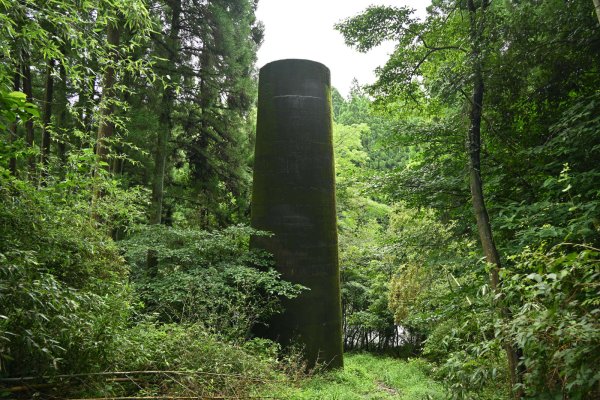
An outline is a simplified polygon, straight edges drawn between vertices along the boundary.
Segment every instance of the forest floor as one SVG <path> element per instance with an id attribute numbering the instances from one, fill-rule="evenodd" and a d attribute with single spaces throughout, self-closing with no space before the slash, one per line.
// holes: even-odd
<path id="1" fill-rule="evenodd" d="M 307 399 L 348 400 L 359 399 L 378 400 L 391 399 L 414 400 L 434 400 L 446 398 L 444 387 L 430 377 L 430 368 L 427 363 L 419 359 L 406 360 L 365 354 L 352 354 L 346 354 L 344 360 L 345 366 L 343 370 L 313 375 L 305 379 L 300 380 L 296 386 L 279 387 L 270 389 L 268 394 L 277 398 L 294 400 Z"/>

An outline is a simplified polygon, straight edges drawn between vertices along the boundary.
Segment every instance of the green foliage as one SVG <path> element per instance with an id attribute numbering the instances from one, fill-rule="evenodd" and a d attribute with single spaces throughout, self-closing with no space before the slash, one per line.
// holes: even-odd
<path id="1" fill-rule="evenodd" d="M 202 324 L 165 324 L 159 325 L 149 322 L 141 322 L 127 331 L 122 339 L 124 351 L 117 360 L 116 369 L 121 370 L 142 371 L 146 370 L 153 371 L 165 370 L 186 371 L 201 371 L 217 373 L 242 374 L 258 378 L 262 376 L 268 375 L 268 368 L 275 368 L 276 359 L 272 357 L 274 342 L 260 343 L 265 340 L 249 341 L 240 346 L 234 346 L 223 342 L 215 336 L 208 333 Z M 146 350 L 140 352 L 142 348 Z"/>
<path id="2" fill-rule="evenodd" d="M 174 374 L 167 372 L 150 376 L 142 387 L 129 383 L 108 387 L 105 383 L 96 385 L 97 393 L 115 396 L 129 394 L 140 396 L 213 396 L 246 397 L 262 383 L 275 378 L 274 373 L 280 367 L 274 355 L 279 350 L 275 343 L 258 339 L 239 345 L 234 345 L 224 342 L 216 336 L 209 334 L 203 324 L 167 324 L 159 325 L 149 322 L 142 322 L 122 333 L 119 344 L 122 351 L 115 360 L 114 368 L 118 371 L 180 371 Z"/>
<path id="3" fill-rule="evenodd" d="M 592 159 L 597 158 L 600 150 L 599 138 L 593 131 L 598 125 L 599 98 L 597 94 L 571 101 L 550 129 L 551 138 L 544 144 L 531 149 L 528 153 L 536 157 L 543 157 L 547 162 L 542 170 L 533 176 L 539 188 L 534 200 L 527 202 L 507 202 L 500 211 L 498 218 L 498 227 L 511 246 L 520 250 L 528 245 L 543 242 L 556 244 L 564 241 L 598 243 L 600 224 L 598 218 L 600 207 L 600 193 L 596 184 L 600 173 Z"/>
<path id="4" fill-rule="evenodd" d="M 274 369 L 276 346 L 256 339 L 243 349 L 224 342 L 222 336 L 241 342 L 252 324 L 279 310 L 279 297 L 295 297 L 301 288 L 279 280 L 266 255 L 250 253 L 246 245 L 253 230 L 239 226 L 209 233 L 187 228 L 139 227 L 146 221 L 152 153 L 157 149 L 151 143 L 160 128 L 174 129 L 167 147 L 172 155 L 166 176 L 168 195 L 165 221 L 183 226 L 218 226 L 247 219 L 250 151 L 256 89 L 253 65 L 262 30 L 254 17 L 255 1 L 214 1 L 204 4 L 185 2 L 102 1 L 54 2 L 0 1 L 0 149 L 0 376 L 68 374 L 142 368 L 201 370 L 229 374 L 255 374 L 260 380 Z M 208 394 L 246 395 L 254 383 L 231 376 L 219 378 L 190 380 L 190 387 Z M 140 387 L 80 377 L 73 391 L 108 395 L 137 393 Z M 167 384 L 152 379 L 145 394 L 190 393 L 160 374 Z M 97 156 L 98 125 L 114 126 L 113 136 L 103 139 L 109 156 Z M 157 253 L 157 275 L 150 276 L 145 264 L 149 247 Z M 179 27 L 171 26 L 175 5 L 180 4 Z M 132 277 L 121 251 L 134 259 Z M 163 105 L 175 110 L 164 121 Z M 181 36 L 164 42 L 169 35 L 175 29 Z M 112 240 L 130 236 L 120 247 Z M 120 39 L 109 44 L 109 31 Z M 174 60 L 161 59 L 175 50 Z M 41 163 L 36 160 L 43 151 L 48 153 Z M 217 330 L 221 339 L 207 334 Z"/>
<path id="5" fill-rule="evenodd" d="M 578 283 L 597 279 L 595 263 L 562 258 L 571 253 L 583 258 L 582 251 L 535 250 L 544 242 L 549 247 L 565 241 L 598 247 L 598 83 L 598 26 L 590 3 L 553 1 L 475 2 L 435 0 L 420 21 L 403 8 L 372 7 L 336 26 L 348 43 L 363 52 L 387 40 L 395 40 L 397 49 L 377 72 L 379 81 L 367 88 L 380 112 L 390 114 L 391 128 L 377 139 L 389 146 L 403 146 L 406 158 L 391 170 L 374 173 L 368 182 L 369 193 L 386 202 L 402 201 L 407 210 L 391 212 L 390 228 L 398 215 L 398 245 L 389 253 L 397 257 L 390 262 L 393 278 L 390 290 L 390 305 L 401 325 L 427 336 L 423 354 L 439 363 L 438 376 L 448 384 L 455 398 L 505 398 L 510 395 L 504 347 L 514 345 L 519 349 L 524 382 L 512 389 L 521 390 L 530 398 L 595 398 L 597 387 L 597 360 L 589 355 L 598 350 L 594 347 L 595 309 L 581 306 L 580 297 L 592 305 L 598 292 L 580 293 Z M 478 258 L 470 195 L 464 141 L 470 121 L 471 97 L 478 72 L 484 86 L 480 172 L 495 241 L 501 253 L 502 295 L 492 296 L 488 284 L 489 269 Z M 548 289 L 548 297 L 540 295 L 538 284 Z M 420 215 L 411 210 L 428 210 Z"/>
<path id="6" fill-rule="evenodd" d="M 365 90 L 359 86 L 355 80 L 347 100 L 333 95 L 337 92 L 332 92 L 332 100 L 334 111 L 334 121 L 338 124 L 346 126 L 362 127 L 363 132 L 360 136 L 362 147 L 369 157 L 364 161 L 363 172 L 369 174 L 369 170 L 389 170 L 403 165 L 406 159 L 406 150 L 386 141 L 395 131 L 395 121 L 388 115 L 378 113 L 372 106 L 372 101 Z M 372 196 L 380 196 L 379 192 L 373 191 Z M 335 160 L 339 160 L 341 156 L 337 155 Z M 366 125 L 368 131 L 364 130 Z"/>
<path id="7" fill-rule="evenodd" d="M 264 322 L 267 317 L 280 310 L 279 298 L 293 298 L 300 293 L 302 287 L 280 280 L 278 272 L 269 267 L 272 263 L 267 255 L 248 249 L 249 236 L 265 234 L 243 226 L 232 226 L 221 231 L 208 232 L 192 229 L 172 228 L 156 225 L 142 229 L 121 244 L 126 257 L 132 266 L 132 280 L 147 313 L 156 313 L 160 321 L 170 323 L 199 323 L 209 330 L 232 339 L 248 337 L 252 325 Z"/>
<path id="8" fill-rule="evenodd" d="M 527 398 L 543 399 L 558 398 L 593 398 L 597 395 L 598 369 L 598 307 L 600 303 L 598 250 L 584 245 L 565 244 L 548 249 L 544 246 L 535 250 L 527 248 L 521 253 L 511 258 L 512 268 L 504 270 L 502 291 L 504 296 L 502 301 L 513 305 L 511 320 L 500 319 L 488 310 L 491 299 L 489 291 L 482 289 L 456 310 L 454 316 L 464 314 L 463 318 L 447 318 L 439 322 L 428 337 L 423 354 L 441 363 L 435 374 L 447 384 L 456 399 L 481 398 L 493 399 L 507 395 L 507 376 L 502 342 L 516 343 L 523 353 L 521 361 L 525 372 L 522 387 Z M 484 285 L 483 274 L 478 281 Z"/>
<path id="9" fill-rule="evenodd" d="M 389 217 L 390 210 L 388 206 L 377 202 L 365 195 L 361 189 L 365 187 L 365 182 L 369 174 L 368 166 L 369 156 L 363 144 L 365 139 L 372 135 L 368 124 L 345 125 L 334 123 L 333 138 L 336 167 L 336 180 L 339 244 L 339 261 L 341 273 L 341 287 L 344 339 L 346 349 L 357 348 L 376 350 L 388 350 L 397 346 L 399 341 L 397 330 L 387 306 L 387 286 L 390 265 L 385 261 L 386 250 L 381 248 L 384 241 L 385 225 Z M 339 109 L 344 110 L 352 104 L 342 100 Z"/>
<path id="10" fill-rule="evenodd" d="M 15 91 L 11 92 L 6 92 L 0 89 L 0 130 L 8 129 L 9 123 L 14 123 L 19 118 L 27 120 L 31 117 L 39 117 L 39 111 L 35 105 L 27 101 L 25 93 Z"/>
<path id="11" fill-rule="evenodd" d="M 362 137 L 369 135 L 369 128 L 366 124 L 354 125 L 349 126 L 345 125 L 334 124 L 333 131 L 333 143 L 335 155 L 335 163 L 336 177 L 338 177 L 336 184 L 346 186 L 352 186 L 344 181 L 353 179 L 365 165 L 368 159 L 368 154 L 364 151 L 363 146 L 361 141 Z"/>
<path id="12" fill-rule="evenodd" d="M 3 206 L 0 210 L 0 279 L 1 338 L 0 347 L 1 375 L 37 374 L 96 370 L 108 367 L 116 353 L 115 341 L 126 324 L 130 309 L 130 291 L 126 283 L 127 269 L 118 250 L 90 218 L 89 200 L 91 193 L 87 190 L 85 176 L 38 190 L 26 182 L 15 179 L 0 168 L 0 198 Z M 77 187 L 81 197 L 87 192 L 87 202 L 76 196 L 68 196 L 67 182 Z"/>
<path id="13" fill-rule="evenodd" d="M 497 315 L 491 307 L 493 297 L 488 285 L 489 271 L 474 253 L 475 243 L 454 237 L 450 228 L 430 219 L 434 215 L 430 214 L 425 220 L 411 225 L 435 227 L 439 231 L 431 236 L 433 242 L 445 239 L 446 244 L 439 247 L 425 248 L 417 254 L 417 259 L 399 270 L 392 281 L 390 291 L 390 306 L 394 312 L 397 323 L 419 333 L 426 338 L 422 347 L 422 353 L 428 360 L 436 362 L 435 375 L 450 391 L 452 399 L 495 399 L 507 397 L 509 384 L 504 350 L 496 334 L 498 321 Z M 442 248 L 444 253 L 437 253 Z"/>
<path id="14" fill-rule="evenodd" d="M 500 398 L 510 398 L 508 378 L 506 370 L 506 361 L 504 351 L 496 340 L 490 343 L 477 341 L 459 350 L 448 354 L 444 364 L 437 370 L 437 378 L 445 382 L 452 395 L 453 399 L 487 399 L 492 400 Z"/>
<path id="15" fill-rule="evenodd" d="M 242 226 L 223 227 L 247 220 L 256 89 L 254 62 L 263 31 L 254 14 L 257 1 L 52 1 L 0 1 L 0 238 L 0 377 L 121 370 L 178 369 L 190 374 L 177 381 L 163 373 L 124 385 L 90 378 L 84 391 L 105 396 L 249 396 L 257 387 L 248 377 L 279 380 L 274 392 L 296 398 L 441 398 L 448 394 L 424 376 L 432 373 L 448 387 L 454 399 L 497 399 L 511 396 L 504 346 L 517 345 L 524 379 L 519 387 L 528 398 L 599 398 L 599 248 L 600 54 L 599 27 L 590 2 L 561 0 L 504 2 L 434 0 L 421 21 L 406 8 L 374 7 L 337 25 L 347 42 L 363 52 L 389 39 L 398 45 L 386 64 L 377 70 L 378 81 L 365 90 L 355 85 L 347 99 L 333 91 L 340 257 L 346 345 L 381 351 L 410 341 L 436 366 L 358 355 L 348 356 L 346 370 L 308 379 L 292 389 L 290 379 L 272 374 L 287 361 L 289 374 L 303 374 L 292 358 L 277 362 L 278 346 L 259 339 L 245 342 L 251 326 L 280 310 L 279 298 L 296 296 L 301 288 L 280 280 L 267 255 L 248 251 L 248 236 L 263 234 Z M 481 171 L 488 210 L 502 261 L 500 293 L 494 295 L 488 285 L 490 271 L 477 250 L 464 147 L 475 65 L 480 65 L 484 85 Z M 149 183 L 164 180 L 164 225 L 145 227 Z M 106 162 L 95 153 L 99 121 L 115 124 Z M 166 165 L 164 176 L 153 167 L 159 137 L 165 139 Z M 50 134 L 50 154 L 46 162 L 37 162 L 43 131 Z M 117 78 L 112 91 L 97 87 L 111 68 Z M 107 28 L 118 26 L 120 45 L 107 45 Z M 54 97 L 47 102 L 49 77 L 54 81 Z M 42 122 L 45 109 L 50 110 L 49 121 Z"/>
<path id="16" fill-rule="evenodd" d="M 410 17 L 413 11 L 407 7 L 400 8 L 383 6 L 370 6 L 361 14 L 336 25 L 336 29 L 340 31 L 345 38 L 348 45 L 355 46 L 360 52 L 365 52 L 379 45 L 384 41 L 398 39 L 406 28 L 408 24 L 414 21 Z"/>
<path id="17" fill-rule="evenodd" d="M 196 374 L 186 377 L 184 386 L 164 375 L 151 376 L 144 390 L 132 384 L 108 384 L 102 379 L 83 377 L 69 390 L 102 395 L 153 395 L 226 394 L 238 396 L 249 393 L 259 380 L 268 379 L 278 366 L 275 357 L 277 350 L 273 344 L 257 340 L 234 346 L 223 341 L 224 334 L 238 341 L 252 323 L 277 310 L 279 296 L 292 297 L 299 292 L 299 287 L 280 281 L 273 270 L 249 268 L 249 263 L 265 266 L 271 263 L 265 255 L 251 253 L 247 246 L 249 235 L 259 233 L 244 227 L 234 227 L 222 232 L 207 232 L 150 227 L 142 237 L 134 237 L 126 243 L 129 256 L 145 258 L 149 243 L 165 257 L 159 257 L 158 273 L 171 274 L 163 281 L 148 279 L 146 266 L 134 264 L 134 288 L 140 291 L 142 298 L 150 292 L 159 294 L 162 310 L 174 312 L 179 300 L 194 300 L 187 305 L 198 307 L 180 315 L 197 324 L 158 324 L 133 311 L 138 298 L 127 282 L 129 272 L 117 246 L 107 235 L 119 218 L 112 212 L 111 198 L 132 220 L 143 213 L 143 205 L 127 203 L 141 196 L 104 186 L 105 197 L 93 205 L 95 212 L 113 222 L 102 225 L 91 216 L 91 199 L 95 186 L 86 178 L 90 164 L 71 158 L 72 169 L 60 182 L 49 181 L 44 188 L 34 188 L 27 182 L 15 179 L 3 170 L 0 194 L 3 206 L 0 212 L 0 308 L 0 373 L 2 377 L 126 370 L 177 370 L 203 371 L 209 375 Z M 185 293 L 184 281 L 192 286 L 194 298 Z M 220 330 L 218 337 L 208 332 Z M 117 227 L 128 227 L 124 222 Z"/>
<path id="18" fill-rule="evenodd" d="M 390 308 L 394 312 L 397 323 L 409 327 L 422 334 L 428 334 L 435 330 L 437 325 L 452 317 L 471 301 L 470 299 L 477 290 L 477 285 L 485 279 L 485 271 L 481 270 L 469 271 L 470 263 L 477 264 L 477 258 L 473 253 L 475 245 L 470 239 L 456 235 L 454 224 L 440 222 L 434 210 L 430 209 L 417 210 L 400 203 L 394 209 L 388 230 L 391 257 L 397 267 L 394 271 L 390 289 Z"/>
<path id="19" fill-rule="evenodd" d="M 464 276 L 456 280 L 456 287 L 450 291 L 440 286 L 439 282 L 431 289 L 426 290 L 425 294 L 434 295 L 435 290 L 441 292 L 429 305 L 440 306 L 441 310 L 437 312 L 436 319 L 430 322 L 430 330 L 422 354 L 429 359 L 437 361 L 438 365 L 434 374 L 449 389 L 453 399 L 489 399 L 508 398 L 510 385 L 504 349 L 501 341 L 497 334 L 499 321 L 497 315 L 490 306 L 492 302 L 492 294 L 487 287 L 487 271 L 481 270 L 478 275 Z"/>
<path id="20" fill-rule="evenodd" d="M 203 371 L 209 375 L 191 374 L 184 386 L 164 375 L 151 376 L 144 390 L 132 384 L 108 384 L 102 379 L 83 377 L 70 390 L 87 394 L 124 395 L 135 393 L 142 395 L 228 394 L 237 396 L 249 393 L 259 380 L 268 379 L 278 366 L 275 357 L 277 350 L 273 344 L 257 339 L 236 347 L 223 341 L 224 334 L 239 342 L 252 323 L 278 310 L 278 296 L 292 297 L 300 292 L 298 287 L 279 280 L 278 275 L 267 267 L 270 263 L 266 255 L 250 253 L 247 246 L 249 235 L 259 233 L 244 227 L 233 227 L 225 231 L 212 233 L 155 226 L 124 243 L 128 256 L 145 259 L 149 243 L 165 257 L 158 257 L 158 273 L 171 274 L 163 281 L 149 280 L 147 266 L 134 264 L 134 286 L 144 299 L 149 292 L 160 295 L 149 303 L 174 319 L 179 300 L 194 300 L 186 305 L 199 307 L 176 315 L 196 324 L 159 324 L 135 311 L 137 295 L 127 282 L 130 273 L 118 247 L 107 235 L 119 218 L 112 212 L 111 198 L 132 220 L 143 213 L 143 205 L 127 203 L 140 197 L 105 185 L 103 199 L 94 203 L 93 211 L 113 222 L 102 225 L 91 216 L 91 199 L 95 186 L 86 179 L 90 164 L 71 158 L 72 169 L 63 180 L 38 188 L 12 177 L 3 169 L 0 194 L 3 206 L 0 212 L 0 309 L 0 376 L 22 376 L 124 370 L 177 370 Z M 182 286 L 182 282 L 192 285 L 194 297 L 184 291 L 191 286 Z M 249 267 L 250 263 L 265 267 L 264 271 Z M 210 330 L 219 332 L 218 336 L 209 334 Z M 117 227 L 128 227 L 125 222 Z"/>
<path id="21" fill-rule="evenodd" d="M 152 24 L 147 7 L 143 1 L 119 1 L 98 3 L 93 1 L 40 3 L 32 0 L 21 1 L 16 3 L 2 0 L 0 4 L 1 21 L 6 22 L 0 24 L 0 51 L 5 60 L 0 71 L 0 86 L 9 86 L 15 74 L 14 68 L 22 63 L 55 60 L 65 68 L 70 84 L 79 90 L 89 84 L 90 74 L 99 79 L 104 68 L 110 66 L 122 73 L 148 73 L 148 60 L 129 57 L 133 51 L 146 41 L 152 30 Z M 116 64 L 111 56 L 114 50 L 104 43 L 105 37 L 98 33 L 106 31 L 106 26 L 116 22 L 131 32 L 126 45 L 117 50 L 122 56 Z M 106 99 L 102 101 L 109 101 L 113 104 L 120 102 L 116 98 Z M 126 87 L 118 82 L 121 92 Z"/>
<path id="22" fill-rule="evenodd" d="M 600 250 L 584 245 L 563 244 L 549 249 L 542 247 L 535 249 L 527 248 L 513 259 L 515 267 L 506 272 L 503 290 L 510 302 L 520 306 L 513 311 L 513 317 L 505 328 L 506 334 L 523 349 L 526 356 L 523 361 L 526 370 L 524 388 L 528 395 L 539 398 L 567 397 L 573 399 L 591 398 L 598 394 L 600 351 L 600 324 L 598 317 L 600 310 Z"/>
<path id="23" fill-rule="evenodd" d="M 0 287 L 2 311 L 0 326 L 0 357 L 2 374 L 12 375 L 43 374 L 62 372 L 83 372 L 103 369 L 111 364 L 118 351 L 115 341 L 125 327 L 130 308 L 129 304 L 130 292 L 127 287 L 114 281 L 88 283 L 85 289 L 70 287 L 54 275 L 45 271 L 34 253 L 13 251 L 1 254 L 1 282 Z"/>
<path id="24" fill-rule="evenodd" d="M 400 323 L 407 320 L 412 310 L 410 306 L 415 303 L 417 296 L 423 291 L 425 283 L 420 269 L 414 266 L 410 266 L 401 269 L 393 279 L 390 290 L 390 302 L 389 306 L 394 314 L 394 320 Z"/>
<path id="25" fill-rule="evenodd" d="M 127 125 L 132 140 L 149 153 L 143 154 L 127 151 L 128 155 L 140 161 L 140 165 L 127 165 L 123 172 L 134 183 L 145 184 L 156 179 L 164 180 L 163 221 L 205 229 L 222 228 L 232 224 L 249 222 L 249 209 L 255 112 L 254 106 L 257 90 L 255 66 L 256 52 L 262 38 L 262 27 L 255 17 L 256 2 L 249 0 L 216 0 L 203 4 L 178 0 L 171 2 L 153 2 L 154 6 L 164 18 L 157 18 L 158 29 L 151 44 L 143 50 L 162 58 L 153 65 L 154 75 L 163 78 L 150 85 L 136 85 L 137 91 L 131 97 L 132 110 L 133 122 Z M 159 150 L 165 152 L 166 164 L 163 177 L 152 177 L 162 172 L 153 170 L 152 158 Z M 167 141 L 166 149 L 160 149 L 156 139 Z"/>
<path id="26" fill-rule="evenodd" d="M 402 201 L 415 208 L 426 207 L 437 211 L 444 221 L 452 221 L 459 235 L 469 228 L 469 220 L 466 220 L 465 215 L 470 215 L 469 204 L 468 178 L 465 173 L 466 156 L 463 151 L 464 147 L 464 134 L 460 131 L 463 121 L 455 117 L 445 116 L 441 112 L 434 117 L 409 114 L 401 121 L 396 122 L 386 135 L 381 138 L 385 146 L 403 146 L 406 150 L 406 160 L 392 169 L 376 175 L 369 184 L 371 190 L 389 201 Z"/>

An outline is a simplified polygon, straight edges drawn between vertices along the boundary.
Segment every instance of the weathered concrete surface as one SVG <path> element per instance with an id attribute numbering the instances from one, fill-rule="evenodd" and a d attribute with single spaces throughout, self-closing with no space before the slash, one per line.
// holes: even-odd
<path id="1" fill-rule="evenodd" d="M 285 312 L 273 318 L 266 332 L 258 333 L 286 345 L 295 340 L 302 345 L 309 365 L 323 362 L 334 368 L 343 366 L 342 332 L 335 197 L 335 184 L 332 136 L 330 73 L 326 66 L 312 61 L 291 59 L 276 61 L 266 65 L 260 70 L 257 128 L 252 205 L 252 227 L 275 233 L 272 238 L 258 237 L 252 239 L 252 247 L 264 249 L 274 254 L 277 268 L 285 279 L 311 288 L 295 299 L 284 302 Z"/>

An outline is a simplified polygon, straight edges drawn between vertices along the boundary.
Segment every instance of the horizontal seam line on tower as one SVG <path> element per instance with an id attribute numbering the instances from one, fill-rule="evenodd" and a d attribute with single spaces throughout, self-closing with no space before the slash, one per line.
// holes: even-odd
<path id="1" fill-rule="evenodd" d="M 295 97 L 308 98 L 312 98 L 321 100 L 322 99 L 321 97 L 313 96 L 294 95 L 293 95 L 282 95 L 278 96 L 274 96 L 273 98 L 280 98 Z"/>

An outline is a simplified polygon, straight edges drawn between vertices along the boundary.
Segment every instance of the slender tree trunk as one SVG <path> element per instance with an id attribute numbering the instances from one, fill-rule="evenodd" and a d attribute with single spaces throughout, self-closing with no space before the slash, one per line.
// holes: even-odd
<path id="1" fill-rule="evenodd" d="M 117 61 L 118 57 L 118 50 L 120 38 L 120 32 L 118 22 L 110 22 L 107 26 L 107 41 L 111 54 L 111 60 L 104 71 L 102 89 L 102 95 L 96 145 L 96 154 L 98 162 L 103 163 L 103 168 L 109 171 L 108 154 L 108 145 L 107 140 L 113 136 L 114 130 L 114 123 L 112 119 L 114 112 L 114 105 L 113 103 L 115 96 L 116 73 L 114 65 Z M 95 202 L 102 197 L 103 193 L 97 186 L 92 194 L 91 209 L 91 218 L 99 223 L 100 217 L 96 210 Z M 96 169 L 95 174 L 100 170 Z"/>
<path id="2" fill-rule="evenodd" d="M 10 126 L 10 135 L 9 137 L 10 143 L 14 143 L 18 136 L 18 124 L 16 119 Z M 21 76 L 19 70 L 20 68 L 17 64 L 14 77 L 13 84 L 13 91 L 19 91 L 20 87 L 20 82 Z M 13 176 L 17 177 L 17 162 L 16 157 L 12 156 L 9 161 L 9 170 Z"/>
<path id="3" fill-rule="evenodd" d="M 57 100 L 56 129 L 60 134 L 56 141 L 57 145 L 57 154 L 63 169 L 66 164 L 66 138 L 64 137 L 67 118 L 67 111 L 68 99 L 66 79 L 66 71 L 63 64 L 59 64 L 59 70 L 60 80 L 57 86 Z"/>
<path id="4" fill-rule="evenodd" d="M 124 165 L 123 150 L 124 152 L 123 144 L 117 143 L 114 149 L 114 154 L 111 161 L 110 166 L 110 172 L 114 175 L 121 175 L 123 170 Z M 122 79 L 125 87 L 132 87 L 133 83 L 131 74 L 125 74 Z M 122 100 L 127 104 L 129 104 L 131 99 L 131 92 L 125 90 Z M 117 232 L 113 238 L 117 241 L 118 234 Z"/>
<path id="5" fill-rule="evenodd" d="M 596 13 L 599 22 L 600 24 L 600 0 L 593 0 L 593 2 Z"/>
<path id="6" fill-rule="evenodd" d="M 172 113 L 175 96 L 175 91 L 173 84 L 177 84 L 177 78 L 178 74 L 175 72 L 169 86 L 166 87 L 161 100 L 161 110 L 159 118 L 160 129 L 157 135 L 157 146 L 154 161 L 154 170 L 152 186 L 152 194 L 150 216 L 150 224 L 160 224 L 162 220 L 162 211 L 164 192 L 164 180 L 168 149 L 168 143 L 172 127 Z M 181 0 L 173 0 L 170 2 L 172 11 L 171 22 L 171 29 L 169 35 L 167 44 L 169 53 L 167 59 L 176 72 L 178 67 L 179 57 L 179 50 L 178 46 L 180 29 Z"/>
<path id="7" fill-rule="evenodd" d="M 472 100 L 472 104 L 470 112 L 470 123 L 468 143 L 469 143 L 469 165 L 470 185 L 472 202 L 477 224 L 480 239 L 487 262 L 495 266 L 491 272 L 491 285 L 494 290 L 498 290 L 499 278 L 500 258 L 493 237 L 488 213 L 485 204 L 482 185 L 481 172 L 480 152 L 481 148 L 481 129 L 482 109 L 484 90 L 484 85 L 481 73 L 481 69 L 476 67 L 474 75 L 474 84 Z"/>
<path id="8" fill-rule="evenodd" d="M 93 86 L 95 82 L 88 83 L 93 78 L 86 77 L 81 88 L 78 92 L 78 100 L 77 104 L 78 114 L 77 128 L 83 133 L 91 132 L 91 121 L 92 109 L 94 94 Z M 74 138 L 76 147 L 81 147 L 81 142 L 79 139 L 79 134 Z"/>
<path id="9" fill-rule="evenodd" d="M 22 78 L 23 82 L 23 91 L 25 94 L 28 102 L 33 102 L 32 83 L 31 71 L 29 63 L 29 57 L 27 53 L 23 50 Z M 29 147 L 33 147 L 34 143 L 34 130 L 33 119 L 29 118 L 25 123 L 26 133 L 26 142 Z M 35 168 L 35 160 L 31 155 L 28 159 L 29 167 L 32 173 Z"/>
<path id="10" fill-rule="evenodd" d="M 484 198 L 481 174 L 481 127 L 484 92 L 483 68 L 481 57 L 481 41 L 483 34 L 483 19 L 478 24 L 477 9 L 473 0 L 468 0 L 470 16 L 470 37 L 472 45 L 473 77 L 473 89 L 470 113 L 470 125 L 468 135 L 469 166 L 470 188 L 473 208 L 476 219 L 479 236 L 486 259 L 492 266 L 490 274 L 490 282 L 492 289 L 495 293 L 499 293 L 499 272 L 501 265 L 501 260 L 494 241 L 489 217 Z M 521 381 L 518 366 L 519 359 L 517 350 L 509 343 L 503 343 L 507 355 L 511 386 L 512 388 Z M 502 307 L 500 311 L 503 318 L 510 318 L 510 312 L 507 307 Z M 482 17 L 488 5 L 487 0 L 483 0 L 481 6 Z M 521 398 L 523 394 L 520 390 L 514 393 L 515 398 Z"/>
<path id="11" fill-rule="evenodd" d="M 54 87 L 53 73 L 54 67 L 54 60 L 49 60 L 47 65 L 45 85 L 45 91 L 42 121 L 42 135 L 41 154 L 40 163 L 43 169 L 47 164 L 50 153 L 50 146 L 51 140 L 50 127 L 52 112 L 52 107 Z"/>
<path id="12" fill-rule="evenodd" d="M 486 259 L 492 266 L 490 274 L 490 282 L 492 289 L 495 293 L 499 293 L 499 272 L 501 265 L 500 258 L 493 237 L 488 213 L 485 204 L 482 185 L 480 166 L 480 150 L 481 142 L 480 138 L 481 118 L 481 113 L 484 89 L 483 81 L 480 73 L 476 73 L 473 94 L 473 103 L 470 114 L 471 123 L 469 131 L 470 187 L 473 207 L 477 223 L 479 236 Z M 518 367 L 518 351 L 509 343 L 504 344 L 507 356 L 511 383 L 512 386 L 520 382 Z M 507 308 L 502 307 L 501 313 L 504 318 L 510 318 L 510 313 Z M 522 394 L 517 393 L 516 397 L 521 398 Z"/>
<path id="13" fill-rule="evenodd" d="M 209 135 L 208 128 L 209 126 L 208 115 L 212 100 L 212 92 L 209 86 L 208 79 L 212 66 L 212 61 L 208 44 L 203 43 L 200 59 L 200 72 L 199 77 L 201 118 L 199 122 L 200 128 L 200 134 L 196 144 L 196 163 L 195 168 L 197 169 L 196 176 L 199 181 L 199 188 L 206 205 L 199 210 L 199 224 L 202 229 L 208 229 L 210 222 L 210 213 L 208 205 L 210 196 L 208 192 L 207 184 L 209 176 L 209 160 L 208 155 Z"/>
<path id="14" fill-rule="evenodd" d="M 104 72 L 102 90 L 102 102 L 99 125 L 97 134 L 96 153 L 100 161 L 108 163 L 108 146 L 107 141 L 113 136 L 114 130 L 114 123 L 111 119 L 114 113 L 114 105 L 112 104 L 115 94 L 114 87 L 116 83 L 116 72 L 112 63 L 106 67 Z M 118 50 L 120 39 L 120 29 L 116 24 L 110 23 L 107 27 L 107 43 L 111 49 L 112 55 L 112 62 L 116 62 L 118 57 Z"/>

